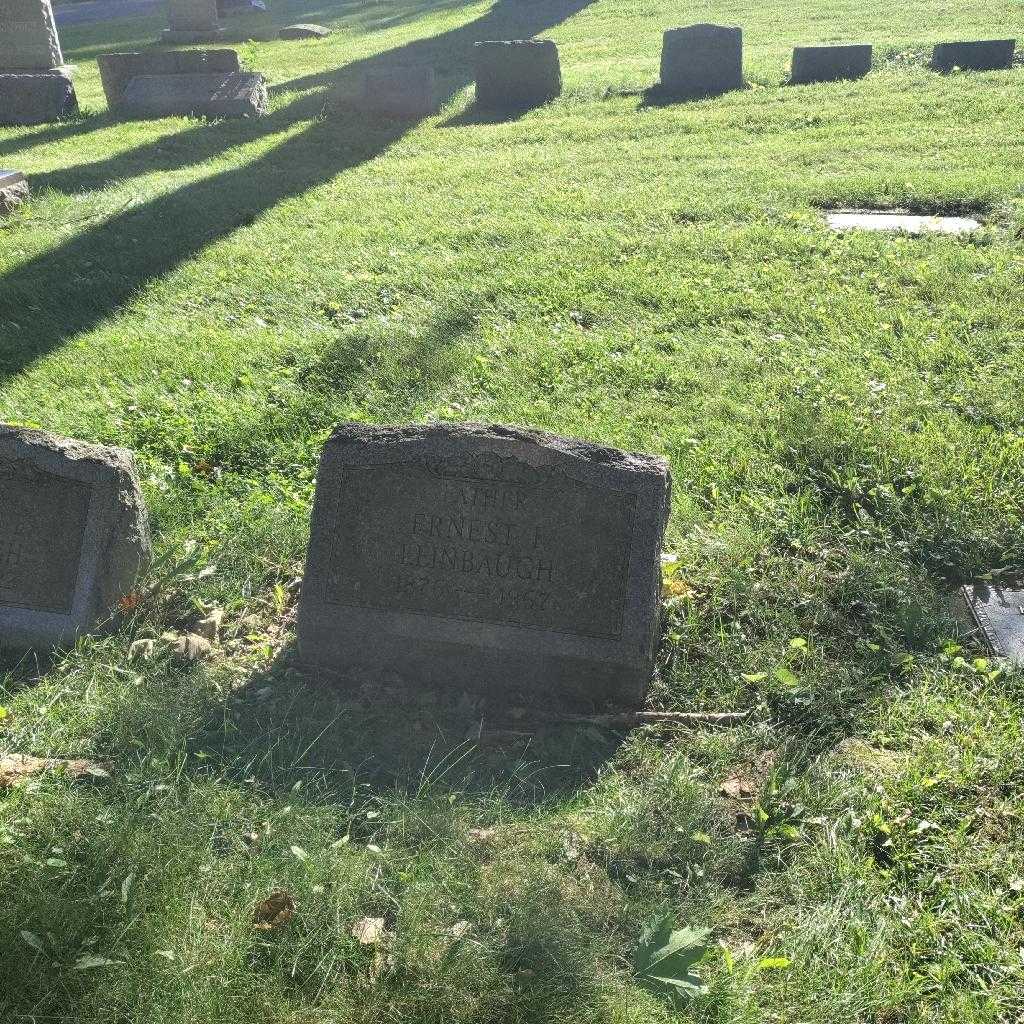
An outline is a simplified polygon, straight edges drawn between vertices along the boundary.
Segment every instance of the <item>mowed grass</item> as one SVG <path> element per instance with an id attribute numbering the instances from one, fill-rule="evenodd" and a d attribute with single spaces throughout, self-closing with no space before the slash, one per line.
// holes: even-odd
<path id="1" fill-rule="evenodd" d="M 949 610 L 956 583 L 981 573 L 1024 571 L 1024 303 L 1024 71 L 938 76 L 926 68 L 929 45 L 945 38 L 1010 36 L 1020 24 L 1014 4 L 728 3 L 679 7 L 664 0 L 502 0 L 490 3 L 271 0 L 271 12 L 228 22 L 240 38 L 276 22 L 321 21 L 336 31 L 323 43 L 242 42 L 241 53 L 271 83 L 272 115 L 256 123 L 116 122 L 105 111 L 94 55 L 154 41 L 162 20 L 142 18 L 64 30 L 85 115 L 64 125 L 0 130 L 0 161 L 31 176 L 34 201 L 0 226 L 0 418 L 135 450 L 154 519 L 157 594 L 116 631 L 47 662 L 9 659 L 0 677 L 0 749 L 109 762 L 110 781 L 89 785 L 52 774 L 0 794 L 0 1021 L 321 1024 L 348 1022 L 1014 1022 L 1024 1014 L 1023 676 L 991 663 Z M 339 694 L 303 678 L 293 662 L 292 625 L 319 447 L 336 421 L 486 420 L 521 424 L 667 456 L 675 477 L 668 549 L 678 555 L 651 707 L 751 713 L 740 727 L 619 731 L 516 717 L 472 693 L 418 693 L 387 677 Z M 560 101 L 507 122 L 482 120 L 471 110 L 470 42 L 533 34 L 559 42 L 566 90 Z M 664 28 L 704 20 L 744 25 L 748 89 L 712 101 L 646 107 Z M 634 983 L 631 958 L 644 924 L 659 913 L 712 931 L 704 995 L 678 1008 Z M 439 117 L 401 125 L 323 110 L 331 90 L 350 90 L 366 67 L 431 61 L 449 100 Z M 820 223 L 822 206 L 887 206 L 978 215 L 985 231 L 969 239 L 831 235 Z M 860 83 L 783 86 L 793 44 L 873 41 L 877 67 Z M 160 638 L 220 607 L 227 618 L 212 660 L 183 664 Z M 276 889 L 292 894 L 295 918 L 270 931 L 253 928 L 253 908 Z M 361 918 L 384 918 L 385 940 L 362 946 L 351 930 Z M 153 658 L 128 657 L 135 640 L 156 639 Z"/>

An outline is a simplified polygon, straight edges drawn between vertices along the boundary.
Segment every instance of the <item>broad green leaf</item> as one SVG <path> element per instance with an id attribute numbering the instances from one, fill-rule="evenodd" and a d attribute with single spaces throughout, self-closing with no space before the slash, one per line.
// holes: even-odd
<path id="1" fill-rule="evenodd" d="M 703 993 L 706 989 L 700 976 L 692 969 L 707 953 L 707 941 L 711 930 L 688 928 L 673 930 L 671 917 L 666 915 L 647 928 L 642 935 L 634 959 L 635 976 L 640 985 L 655 993 L 678 1003 L 689 997 Z"/>

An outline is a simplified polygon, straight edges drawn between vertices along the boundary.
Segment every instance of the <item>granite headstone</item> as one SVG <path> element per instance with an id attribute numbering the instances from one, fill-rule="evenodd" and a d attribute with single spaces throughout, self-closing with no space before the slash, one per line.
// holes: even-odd
<path id="1" fill-rule="evenodd" d="M 64 63 L 50 0 L 0 0 L 0 71 L 48 71 L 60 68 Z"/>
<path id="2" fill-rule="evenodd" d="M 796 47 L 793 52 L 791 78 L 791 84 L 805 84 L 863 78 L 871 69 L 873 48 L 871 44 L 844 44 L 842 45 L 804 46 Z"/>
<path id="3" fill-rule="evenodd" d="M 1006 70 L 1012 68 L 1016 44 L 1016 39 L 999 39 L 940 43 L 933 48 L 932 67 L 940 72 L 947 73 L 957 68 L 964 70 Z"/>
<path id="4" fill-rule="evenodd" d="M 110 108 L 115 109 L 121 102 L 126 88 L 131 79 L 139 76 L 223 73 L 237 72 L 241 70 L 238 52 L 227 48 L 199 50 L 160 50 L 103 54 L 96 56 L 102 84 Z"/>
<path id="5" fill-rule="evenodd" d="M 561 95 L 562 85 L 559 55 L 555 42 L 548 40 L 512 40 L 508 41 L 481 41 L 474 45 L 476 105 L 484 110 L 507 111 L 525 110 L 551 101 Z"/>
<path id="6" fill-rule="evenodd" d="M 53 122 L 78 112 L 78 104 L 73 82 L 67 73 L 56 71 L 45 73 L 0 73 L 0 125 L 35 125 Z"/>
<path id="7" fill-rule="evenodd" d="M 486 425 L 374 427 L 351 424 L 336 428 L 321 459 L 298 626 L 300 657 L 305 664 L 343 682 L 396 674 L 410 684 L 505 693 L 527 690 L 568 702 L 640 702 L 652 678 L 660 612 L 660 554 L 669 506 L 670 478 L 666 461 L 528 430 Z"/>
<path id="8" fill-rule="evenodd" d="M 126 116 L 136 118 L 156 118 L 172 116 L 199 116 L 213 118 L 259 117 L 268 112 L 268 97 L 264 77 L 258 73 L 236 72 L 217 74 L 142 75 L 130 79 L 122 94 L 118 109 Z"/>
<path id="9" fill-rule="evenodd" d="M 97 629 L 131 589 L 150 552 L 148 521 L 132 455 L 124 449 L 96 446 L 57 437 L 43 432 L 0 425 L 0 645 L 18 648 L 71 645 L 79 634 Z"/>
<path id="10" fill-rule="evenodd" d="M 709 24 L 698 24 L 665 31 L 661 58 L 660 93 L 667 98 L 689 99 L 715 96 L 744 86 L 742 67 L 742 30 L 738 27 Z"/>
<path id="11" fill-rule="evenodd" d="M 217 0 L 169 0 L 168 12 L 169 27 L 163 34 L 163 40 L 168 43 L 198 43 L 218 40 L 225 32 L 220 24 Z"/>

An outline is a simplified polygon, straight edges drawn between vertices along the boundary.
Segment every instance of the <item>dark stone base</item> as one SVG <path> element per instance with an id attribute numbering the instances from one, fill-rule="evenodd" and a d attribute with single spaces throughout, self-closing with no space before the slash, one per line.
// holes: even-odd
<path id="1" fill-rule="evenodd" d="M 525 110 L 548 102 L 561 94 L 562 85 L 559 56 L 556 45 L 551 40 L 515 40 L 511 41 L 485 41 L 476 43 L 474 49 L 476 89 L 476 103 L 479 108 L 490 110 Z"/>
<path id="2" fill-rule="evenodd" d="M 262 75 L 243 72 L 222 74 L 190 74 L 141 76 L 131 79 L 123 93 L 119 109 L 125 116 L 143 119 L 191 115 L 215 118 L 258 117 L 268 112 L 268 99 L 266 85 Z"/>
<path id="3" fill-rule="evenodd" d="M 793 52 L 791 79 L 791 84 L 800 84 L 855 79 L 866 76 L 872 67 L 872 46 L 868 44 L 850 44 L 846 45 L 812 46 L 796 47 Z"/>
<path id="4" fill-rule="evenodd" d="M 431 67 L 413 67 L 376 70 L 367 71 L 364 75 L 360 107 L 365 112 L 386 118 L 414 120 L 430 116 L 436 112 L 438 106 L 435 96 L 435 74 Z"/>
<path id="5" fill-rule="evenodd" d="M 964 70 L 1006 70 L 1012 68 L 1016 43 L 1015 39 L 968 41 L 936 44 L 933 51 L 932 68 L 945 74 L 957 68 Z"/>
<path id="6" fill-rule="evenodd" d="M 663 98 L 693 99 L 714 96 L 745 87 L 742 70 L 742 31 L 739 27 L 699 24 L 665 31 L 663 42 L 659 95 Z"/>
<path id="7" fill-rule="evenodd" d="M 139 76 L 228 73 L 241 71 L 237 51 L 230 49 L 209 50 L 182 50 L 118 53 L 98 55 L 97 60 L 104 92 L 110 109 L 117 107 L 130 80 Z"/>
<path id="8" fill-rule="evenodd" d="M 10 213 L 29 198 L 29 186 L 21 172 L 0 170 L 0 215 L 5 215 Z"/>
<path id="9" fill-rule="evenodd" d="M 78 106 L 74 85 L 69 75 L 61 71 L 47 73 L 17 74 L 0 74 L 0 124 L 20 126 L 50 123 L 77 112 Z"/>

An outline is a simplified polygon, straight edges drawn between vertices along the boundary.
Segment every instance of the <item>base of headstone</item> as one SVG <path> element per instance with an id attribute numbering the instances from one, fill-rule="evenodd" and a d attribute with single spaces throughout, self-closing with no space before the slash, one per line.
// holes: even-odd
<path id="1" fill-rule="evenodd" d="M 79 107 L 73 83 L 69 74 L 60 70 L 55 72 L 20 74 L 0 73 L 0 125 L 27 126 L 54 122 L 76 113 Z"/>
<path id="2" fill-rule="evenodd" d="M 1016 39 L 1000 39 L 941 43 L 934 46 L 931 65 L 933 69 L 947 74 L 955 69 L 984 71 L 989 70 L 1007 70 L 1012 68 L 1016 45 Z"/>
<path id="3" fill-rule="evenodd" d="M 150 51 L 101 54 L 96 57 L 102 84 L 109 108 L 114 109 L 121 103 L 124 91 L 131 79 L 145 75 L 216 74 L 238 72 L 241 68 L 237 51 L 225 48 L 208 50 L 190 50 Z"/>
<path id="4" fill-rule="evenodd" d="M 871 69 L 873 48 L 871 44 L 846 44 L 842 45 L 804 46 L 794 48 L 790 84 L 803 84 L 858 79 L 867 75 Z"/>
<path id="5" fill-rule="evenodd" d="M 740 27 L 709 24 L 698 24 L 669 30 L 664 33 L 658 93 L 660 98 L 693 99 L 705 98 L 744 88 L 745 84 L 742 69 L 742 31 Z"/>
<path id="6" fill-rule="evenodd" d="M 431 67 L 411 67 L 407 68 L 388 68 L 364 72 L 359 106 L 364 112 L 385 118 L 400 120 L 414 120 L 430 116 L 436 112 L 438 107 L 435 96 L 435 74 Z"/>
<path id="7" fill-rule="evenodd" d="M 124 89 L 118 109 L 124 116 L 140 119 L 149 119 L 173 116 L 198 116 L 212 118 L 258 117 L 267 113 L 269 108 L 267 89 L 262 75 L 248 72 L 222 74 L 145 75 L 132 78 Z"/>
<path id="8" fill-rule="evenodd" d="M 161 34 L 161 43 L 166 44 L 192 44 L 218 42 L 223 40 L 227 34 L 227 29 L 222 28 L 215 30 L 196 32 L 167 29 Z"/>
<path id="9" fill-rule="evenodd" d="M 978 582 L 963 587 L 961 592 L 966 607 L 992 654 L 1005 658 L 1015 665 L 1024 666 L 1024 584 L 1019 582 L 1009 585 Z"/>
<path id="10" fill-rule="evenodd" d="M 652 678 L 660 615 L 661 552 L 669 505 L 670 477 L 665 460 L 518 428 L 479 424 L 388 427 L 338 426 L 326 444 L 319 468 L 309 550 L 298 618 L 299 658 L 306 667 L 342 685 L 359 678 L 396 678 L 408 686 L 483 691 L 499 699 L 528 690 L 559 702 L 635 704 L 644 698 Z"/>
<path id="11" fill-rule="evenodd" d="M 323 26 L 315 24 L 300 23 L 282 27 L 277 33 L 277 38 L 284 41 L 288 41 L 325 38 L 331 34 L 331 30 Z"/>
<path id="12" fill-rule="evenodd" d="M 0 170 L 0 215 L 5 215 L 12 212 L 29 198 L 29 187 L 22 172 L 6 170 Z"/>
<path id="13" fill-rule="evenodd" d="M 502 111 L 526 110 L 553 100 L 561 94 L 562 84 L 559 55 L 555 42 L 548 40 L 511 40 L 507 41 L 481 41 L 474 44 L 474 56 L 476 91 L 476 104 L 480 109 Z"/>
<path id="14" fill-rule="evenodd" d="M 148 519 L 132 455 L 124 449 L 96 446 L 37 431 L 0 425 L 0 612 L 0 646 L 37 649 L 71 645 L 80 634 L 103 628 L 123 598 L 132 592 L 138 574 L 150 556 Z"/>

